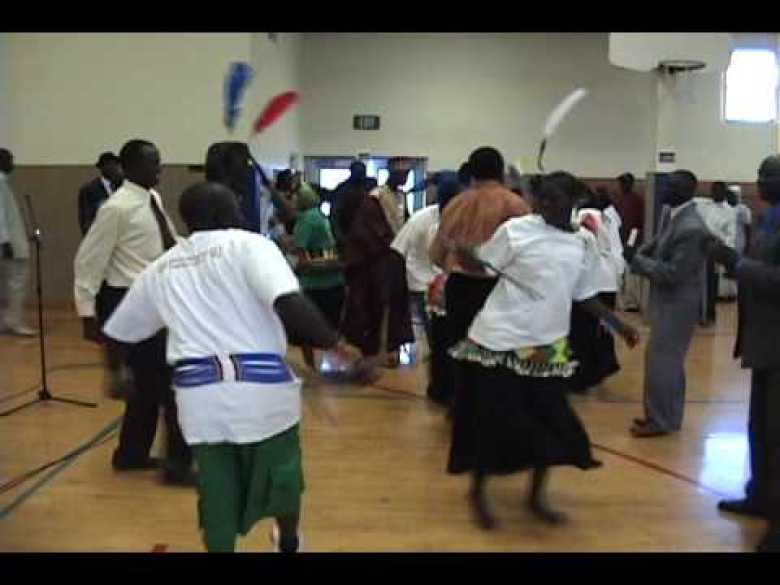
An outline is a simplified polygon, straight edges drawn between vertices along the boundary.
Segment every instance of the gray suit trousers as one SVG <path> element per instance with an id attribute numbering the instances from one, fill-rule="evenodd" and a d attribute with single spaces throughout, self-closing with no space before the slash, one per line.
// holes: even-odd
<path id="1" fill-rule="evenodd" d="M 651 333 L 646 350 L 644 384 L 644 399 L 645 417 L 653 428 L 667 432 L 680 430 L 684 415 L 686 380 L 684 366 L 685 358 L 695 329 L 699 314 L 699 295 L 686 295 L 673 303 L 655 302 L 651 303 L 650 314 Z"/>

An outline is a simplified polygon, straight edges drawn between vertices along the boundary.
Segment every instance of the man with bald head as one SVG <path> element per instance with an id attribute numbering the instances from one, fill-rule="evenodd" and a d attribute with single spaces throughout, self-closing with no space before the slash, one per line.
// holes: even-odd
<path id="1" fill-rule="evenodd" d="M 741 357 L 743 367 L 752 369 L 748 430 L 751 464 L 751 477 L 746 486 L 746 498 L 738 500 L 723 500 L 718 505 L 719 509 L 738 514 L 763 517 L 768 520 L 768 530 L 758 547 L 758 552 L 780 552 L 780 353 L 780 261 L 780 156 L 774 155 L 764 159 L 758 171 L 758 189 L 761 199 L 770 206 L 755 234 L 748 253 L 742 255 L 721 241 L 712 245 L 712 258 L 726 268 L 727 274 L 735 277 L 738 284 L 739 315 L 735 357 Z"/>

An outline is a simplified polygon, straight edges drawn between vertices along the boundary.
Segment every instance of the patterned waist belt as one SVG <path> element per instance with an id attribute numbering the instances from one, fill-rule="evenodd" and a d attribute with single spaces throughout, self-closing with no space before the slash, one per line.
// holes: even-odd
<path id="1" fill-rule="evenodd" d="M 173 379 L 173 386 L 180 388 L 195 387 L 225 381 L 251 382 L 269 384 L 292 382 L 294 378 L 281 355 L 268 353 L 245 353 L 226 356 L 214 356 L 179 360 L 174 364 Z"/>

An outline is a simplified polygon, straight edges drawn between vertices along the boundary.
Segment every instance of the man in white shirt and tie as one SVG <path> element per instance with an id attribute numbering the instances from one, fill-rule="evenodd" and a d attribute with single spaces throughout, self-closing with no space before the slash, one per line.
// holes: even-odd
<path id="1" fill-rule="evenodd" d="M 2 250 L 0 261 L 4 281 L 0 281 L 0 286 L 4 286 L 7 300 L 7 306 L 0 320 L 0 333 L 6 332 L 21 336 L 34 336 L 38 332 L 24 324 L 24 306 L 28 291 L 30 246 L 26 227 L 16 199 L 7 179 L 14 169 L 13 153 L 6 149 L 0 149 L 0 246 Z"/>
<path id="2" fill-rule="evenodd" d="M 134 281 L 146 267 L 176 243 L 176 230 L 162 208 L 160 196 L 153 188 L 158 184 L 160 175 L 160 154 L 152 143 L 142 140 L 131 140 L 122 147 L 120 158 L 126 179 L 122 185 L 100 208 L 77 253 L 74 264 L 75 280 L 74 292 L 77 312 L 84 320 L 85 338 L 97 339 L 98 331 L 114 311 Z M 126 361 L 133 378 L 133 389 L 128 398 L 118 446 L 112 461 L 115 470 L 149 469 L 159 466 L 149 455 L 156 431 L 159 407 L 163 407 L 167 428 L 167 460 L 165 466 L 165 480 L 171 483 L 194 483 L 191 467 L 192 456 L 179 427 L 169 371 L 165 359 L 166 331 L 161 331 L 152 337 L 133 345 L 126 355 Z"/>

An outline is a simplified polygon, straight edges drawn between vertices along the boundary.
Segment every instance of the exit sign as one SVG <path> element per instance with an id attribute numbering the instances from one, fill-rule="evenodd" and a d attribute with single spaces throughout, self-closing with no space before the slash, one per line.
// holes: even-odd
<path id="1" fill-rule="evenodd" d="M 380 117 L 376 115 L 355 115 L 353 118 L 353 129 L 358 130 L 379 130 L 380 126 Z"/>

